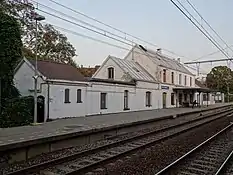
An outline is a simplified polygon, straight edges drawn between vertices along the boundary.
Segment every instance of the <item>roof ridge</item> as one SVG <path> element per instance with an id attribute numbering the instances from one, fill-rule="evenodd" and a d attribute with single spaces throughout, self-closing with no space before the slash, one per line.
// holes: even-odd
<path id="1" fill-rule="evenodd" d="M 74 67 L 70 64 L 69 64 L 61 62 L 57 62 L 53 60 L 39 60 L 38 58 L 37 62 L 45 62 L 57 64 L 66 65 Z M 35 62 L 37 60 L 31 59 L 27 59 L 27 60 Z"/>

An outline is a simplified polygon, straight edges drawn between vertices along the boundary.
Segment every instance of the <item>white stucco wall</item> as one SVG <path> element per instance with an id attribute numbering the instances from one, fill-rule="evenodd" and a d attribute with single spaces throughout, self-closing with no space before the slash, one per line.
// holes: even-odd
<path id="1" fill-rule="evenodd" d="M 88 89 L 87 97 L 88 105 L 87 103 L 88 111 L 88 115 L 98 114 L 111 113 L 120 112 L 135 111 L 139 110 L 156 109 L 158 108 L 157 102 L 159 91 L 155 84 L 155 89 L 154 87 L 148 88 L 137 88 L 134 86 L 125 85 L 121 85 L 117 84 L 117 85 L 102 83 L 92 83 L 92 84 Z M 100 92 L 107 93 L 107 109 L 100 109 Z M 124 111 L 124 90 L 128 90 L 129 94 L 128 101 L 128 106 L 130 110 Z M 146 94 L 147 90 L 151 92 L 151 102 L 152 107 L 146 107 Z"/>
<path id="2" fill-rule="evenodd" d="M 209 94 L 209 98 L 208 102 L 203 100 L 203 93 L 200 93 L 200 105 L 207 105 L 207 102 L 209 106 L 210 105 L 215 104 L 215 96 L 214 98 L 213 93 L 209 93 L 208 96 Z M 199 93 L 195 93 L 194 96 L 194 101 L 195 99 L 198 103 L 199 101 L 198 97 Z"/>
<path id="3" fill-rule="evenodd" d="M 34 75 L 34 71 L 25 61 L 20 68 L 21 69 L 18 69 L 14 76 L 14 82 L 16 87 L 20 92 L 22 96 L 33 95 L 33 92 L 28 91 L 30 90 L 34 90 L 34 81 L 33 77 Z M 37 90 L 41 90 L 41 84 L 45 82 L 40 78 L 38 78 Z"/>
<path id="4" fill-rule="evenodd" d="M 86 90 L 87 88 L 83 85 L 84 86 L 78 85 L 67 85 L 55 84 L 51 84 L 50 87 L 50 91 L 49 115 L 51 119 L 57 118 L 68 117 L 72 117 L 85 116 L 85 115 L 87 112 L 86 108 L 87 106 L 86 95 L 87 97 Z M 65 95 L 65 90 L 67 87 L 70 91 L 70 96 L 69 94 L 70 103 L 65 103 L 65 99 L 64 101 Z M 77 90 L 80 89 L 81 89 L 81 93 L 82 103 L 77 103 Z"/>
<path id="5" fill-rule="evenodd" d="M 127 60 L 133 60 L 137 62 L 152 76 L 157 80 L 163 83 L 164 83 L 163 80 L 163 69 L 166 69 L 166 80 L 166 84 L 172 84 L 171 73 L 174 72 L 174 84 L 177 85 L 190 87 L 190 81 L 190 77 L 192 77 L 192 85 L 191 87 L 195 87 L 195 76 L 190 74 L 191 75 L 175 70 L 174 70 L 157 65 L 147 56 L 141 50 L 137 48 L 134 48 L 133 52 L 131 52 L 124 58 Z M 182 78 L 181 84 L 179 84 L 179 74 L 181 74 Z M 185 83 L 185 75 L 187 77 L 186 86 Z"/>
<path id="6" fill-rule="evenodd" d="M 122 77 L 124 74 L 123 70 L 111 59 L 108 59 L 107 57 L 107 61 L 102 65 L 103 66 L 99 68 L 97 73 L 93 75 L 93 78 L 106 79 L 108 79 L 108 68 L 113 67 L 114 69 L 114 80 L 119 81 L 123 81 Z"/>
<path id="7" fill-rule="evenodd" d="M 168 83 L 160 84 L 153 82 L 138 81 L 136 86 L 121 84 L 113 84 L 97 82 L 85 82 L 81 83 L 69 82 L 62 82 L 62 80 L 55 82 L 53 81 L 48 84 L 48 83 L 39 78 L 38 84 L 39 96 L 41 95 L 45 97 L 45 119 L 46 121 L 48 114 L 51 119 L 67 117 L 76 117 L 88 115 L 102 114 L 144 110 L 163 108 L 163 93 L 167 93 L 166 100 L 166 108 L 176 107 L 176 102 L 178 98 L 178 94 L 175 93 L 174 101 L 174 105 L 171 105 L 171 94 L 175 85 L 169 84 Z M 29 91 L 34 89 L 34 81 L 32 77 L 34 73 L 33 69 L 28 64 L 24 63 L 16 73 L 14 79 L 16 87 L 17 87 L 22 95 L 33 95 L 33 92 Z M 107 68 L 113 66 L 115 69 L 115 80 L 121 80 L 123 73 L 122 69 L 110 59 L 110 60 L 98 74 L 99 77 L 94 78 L 101 78 L 105 77 L 108 78 L 107 72 Z M 100 92 L 107 93 L 107 109 L 100 109 Z M 124 111 L 124 91 L 128 90 L 129 94 L 129 98 L 128 106 L 130 110 Z M 70 103 L 64 103 L 65 91 L 66 88 L 70 89 Z M 151 107 L 146 107 L 146 93 L 147 91 L 151 92 Z M 77 89 L 82 89 L 82 103 L 77 103 Z M 152 63 L 145 59 L 144 61 L 146 65 L 150 66 L 151 71 L 157 71 L 151 66 L 155 66 Z M 178 72 L 174 72 L 175 82 L 178 82 Z M 214 104 L 214 98 L 212 95 L 208 104 Z M 187 76 L 187 85 L 189 85 L 189 76 Z M 192 85 L 195 86 L 193 76 Z M 193 99 L 197 99 L 197 92 Z M 168 70 L 168 76 L 171 76 L 170 72 Z M 185 83 L 183 79 L 181 83 Z M 201 101 L 203 98 L 201 93 L 201 95 Z M 203 102 L 204 106 L 207 102 Z M 164 88 L 165 85 L 169 88 Z M 182 77 L 184 79 L 184 73 Z M 167 77 L 169 81 L 171 80 Z"/>
<path id="8" fill-rule="evenodd" d="M 124 58 L 127 60 L 133 60 L 138 63 L 153 77 L 157 80 L 158 80 L 159 74 L 158 66 L 154 64 L 154 62 L 143 53 L 140 49 L 136 48 L 134 48 L 133 52 L 131 52 Z"/>

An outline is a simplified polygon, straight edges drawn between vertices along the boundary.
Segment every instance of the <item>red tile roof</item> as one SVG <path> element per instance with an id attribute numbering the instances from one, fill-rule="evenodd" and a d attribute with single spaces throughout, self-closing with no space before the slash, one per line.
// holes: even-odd
<path id="1" fill-rule="evenodd" d="M 46 77 L 50 79 L 64 80 L 77 81 L 86 81 L 85 77 L 74 67 L 70 65 L 62 63 L 59 63 L 51 61 L 44 61 L 38 60 L 37 64 L 38 66 L 38 71 L 44 75 Z M 35 61 L 33 60 L 29 60 L 34 67 L 35 65 Z"/>

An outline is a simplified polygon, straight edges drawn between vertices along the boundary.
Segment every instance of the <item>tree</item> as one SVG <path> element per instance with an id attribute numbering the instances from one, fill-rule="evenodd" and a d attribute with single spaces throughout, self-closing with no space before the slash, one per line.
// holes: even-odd
<path id="1" fill-rule="evenodd" d="M 28 124 L 32 121 L 32 112 L 33 98 L 21 97 L 18 91 L 14 86 L 13 80 L 15 68 L 18 62 L 22 57 L 22 43 L 20 33 L 20 28 L 18 23 L 16 19 L 6 14 L 2 11 L 0 11 L 0 127 L 18 126 Z"/>
<path id="2" fill-rule="evenodd" d="M 16 20 L 12 17 L 2 12 L 0 12 L 0 63 L 1 61 L 0 68 L 1 92 L 1 99 L 5 99 L 17 97 L 19 94 L 17 90 L 15 89 L 13 85 L 14 69 L 18 62 L 22 57 L 22 44 L 20 34 L 19 26 Z"/>
<path id="3" fill-rule="evenodd" d="M 207 87 L 218 90 L 225 93 L 226 94 L 228 94 L 228 87 L 229 89 L 229 93 L 233 93 L 233 73 L 231 69 L 226 66 L 219 66 L 212 68 L 212 70 L 207 75 L 206 81 Z"/>
<path id="4" fill-rule="evenodd" d="M 76 51 L 72 44 L 68 40 L 66 36 L 62 34 L 51 25 L 47 24 L 44 25 L 38 22 L 38 30 L 37 34 L 38 34 L 37 40 L 38 44 L 38 59 L 47 60 L 52 60 L 58 62 L 69 64 L 73 65 L 77 67 L 76 63 L 73 59 L 74 56 L 76 56 Z M 21 30 L 21 36 L 23 44 L 23 55 L 28 58 L 35 59 L 36 26 L 35 21 L 30 18 L 32 14 L 36 13 L 33 4 L 27 2 L 27 0 L 0 0 L 0 10 L 12 16 L 18 20 L 20 24 Z"/>

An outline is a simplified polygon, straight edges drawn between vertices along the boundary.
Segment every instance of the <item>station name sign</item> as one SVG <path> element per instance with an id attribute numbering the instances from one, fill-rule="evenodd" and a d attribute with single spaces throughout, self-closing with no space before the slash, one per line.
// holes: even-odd
<path id="1" fill-rule="evenodd" d="M 169 86 L 161 86 L 161 89 L 169 90 Z"/>

